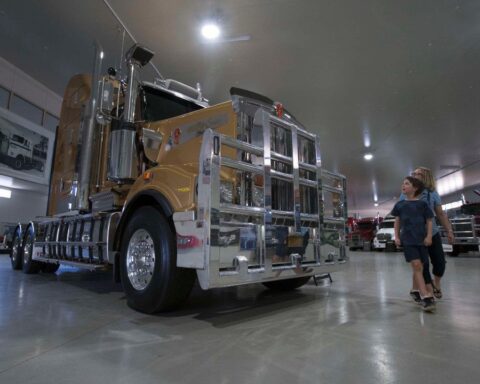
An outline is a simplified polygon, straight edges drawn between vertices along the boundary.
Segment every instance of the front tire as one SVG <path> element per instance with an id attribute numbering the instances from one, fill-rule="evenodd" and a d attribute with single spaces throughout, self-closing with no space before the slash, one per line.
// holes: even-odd
<path id="1" fill-rule="evenodd" d="M 195 278 L 195 271 L 191 269 L 177 268 L 176 263 L 176 238 L 165 217 L 156 209 L 152 207 L 140 207 L 130 218 L 122 237 L 120 260 L 120 275 L 123 287 L 126 294 L 128 306 L 136 310 L 146 313 L 152 313 L 174 309 L 186 300 L 193 286 Z"/>
<path id="2" fill-rule="evenodd" d="M 451 257 L 458 257 L 460 253 L 460 247 L 454 245 L 452 248 L 452 252 L 450 254 Z"/>
<path id="3" fill-rule="evenodd" d="M 295 278 L 290 279 L 275 281 L 261 283 L 266 287 L 272 290 L 281 291 L 290 291 L 298 288 L 306 284 L 310 280 L 311 276 L 307 276 L 303 277 Z"/>
<path id="4" fill-rule="evenodd" d="M 10 255 L 11 261 L 11 265 L 13 270 L 18 270 L 22 269 L 22 262 L 23 260 L 22 255 L 23 251 L 21 245 L 21 233 L 20 228 L 16 228 L 16 229 L 13 235 L 12 242 L 11 254 Z"/>

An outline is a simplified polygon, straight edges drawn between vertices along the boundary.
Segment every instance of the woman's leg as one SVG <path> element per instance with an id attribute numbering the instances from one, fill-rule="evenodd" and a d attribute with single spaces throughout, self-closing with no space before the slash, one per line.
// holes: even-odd
<path id="1" fill-rule="evenodd" d="M 445 256 L 442 245 L 441 237 L 439 233 L 432 237 L 432 245 L 428 249 L 429 254 L 431 262 L 433 266 L 434 284 L 437 289 L 441 290 L 441 279 L 444 274 L 446 265 Z"/>

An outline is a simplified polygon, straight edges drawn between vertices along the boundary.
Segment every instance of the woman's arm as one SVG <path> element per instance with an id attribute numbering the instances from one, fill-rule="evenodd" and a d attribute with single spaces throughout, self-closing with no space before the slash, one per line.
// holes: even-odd
<path id="1" fill-rule="evenodd" d="M 447 233 L 448 241 L 452 245 L 454 241 L 454 235 L 452 227 L 450 222 L 447 216 L 440 205 L 435 205 L 435 213 L 437 218 L 439 219 L 440 223 Z"/>
<path id="2" fill-rule="evenodd" d="M 433 219 L 429 218 L 426 221 L 426 228 L 427 234 L 424 240 L 424 244 L 429 247 L 432 243 L 432 220 Z"/>

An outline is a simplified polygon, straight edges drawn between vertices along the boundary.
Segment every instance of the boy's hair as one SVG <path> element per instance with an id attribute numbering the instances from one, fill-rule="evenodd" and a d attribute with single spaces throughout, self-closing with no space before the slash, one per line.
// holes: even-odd
<path id="1" fill-rule="evenodd" d="M 430 190 L 430 191 L 434 191 L 436 188 L 435 178 L 433 176 L 432 170 L 426 167 L 420 166 L 416 168 L 422 170 L 422 174 L 421 179 L 424 184 L 424 187 Z"/>
<path id="2" fill-rule="evenodd" d="M 414 196 L 416 197 L 422 193 L 425 188 L 425 187 L 424 183 L 420 180 L 416 178 L 411 176 L 408 176 L 404 179 L 409 181 L 415 189 L 415 191 Z"/>

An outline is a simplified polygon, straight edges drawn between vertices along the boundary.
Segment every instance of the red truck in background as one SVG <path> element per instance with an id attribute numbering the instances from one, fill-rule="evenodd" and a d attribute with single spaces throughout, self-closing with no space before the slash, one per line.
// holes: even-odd
<path id="1" fill-rule="evenodd" d="M 356 228 L 352 232 L 348 234 L 347 239 L 347 244 L 350 250 L 354 250 L 361 249 L 366 250 L 370 250 L 373 240 L 378 229 L 379 224 L 383 221 L 383 217 L 365 217 L 367 218 L 358 219 L 356 222 Z M 367 243 L 368 245 L 368 249 L 367 248 Z"/>

